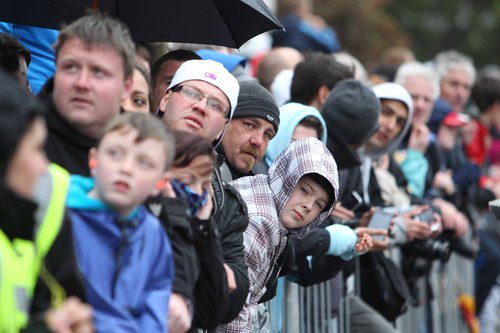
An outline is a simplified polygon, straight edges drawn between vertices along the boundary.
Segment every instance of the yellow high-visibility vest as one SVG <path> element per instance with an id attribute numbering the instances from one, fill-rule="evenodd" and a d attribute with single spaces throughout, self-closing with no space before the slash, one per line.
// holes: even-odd
<path id="1" fill-rule="evenodd" d="M 69 175 L 67 171 L 52 163 L 49 167 L 52 189 L 48 206 L 36 231 L 34 241 L 19 239 L 10 240 L 0 229 L 0 332 L 17 333 L 28 324 L 29 309 L 36 282 L 45 256 L 50 249 L 61 227 L 64 215 L 65 201 L 69 183 Z"/>

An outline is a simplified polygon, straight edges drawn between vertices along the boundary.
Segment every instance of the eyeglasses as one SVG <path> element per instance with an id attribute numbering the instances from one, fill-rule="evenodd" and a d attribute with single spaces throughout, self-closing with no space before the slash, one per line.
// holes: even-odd
<path id="1" fill-rule="evenodd" d="M 206 108 L 212 112 L 218 113 L 225 117 L 228 115 L 229 108 L 220 101 L 214 98 L 208 97 L 206 96 L 198 90 L 192 87 L 179 85 L 172 89 L 173 92 L 179 92 L 193 103 L 196 103 L 200 101 L 205 97 L 207 101 L 206 104 Z"/>

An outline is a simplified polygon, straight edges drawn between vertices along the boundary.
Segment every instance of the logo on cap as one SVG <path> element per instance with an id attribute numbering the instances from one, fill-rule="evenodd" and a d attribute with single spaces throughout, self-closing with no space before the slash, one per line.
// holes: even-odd
<path id="1" fill-rule="evenodd" d="M 205 74 L 205 78 L 206 77 L 210 79 L 215 80 L 217 79 L 217 76 L 216 75 L 212 73 L 206 72 Z"/>
<path id="2" fill-rule="evenodd" d="M 266 115 L 267 119 L 272 122 L 274 119 L 273 117 L 267 114 Z"/>

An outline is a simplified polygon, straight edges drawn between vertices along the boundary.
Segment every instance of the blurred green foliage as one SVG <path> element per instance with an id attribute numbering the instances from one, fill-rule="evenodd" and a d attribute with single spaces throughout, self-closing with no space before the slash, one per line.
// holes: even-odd
<path id="1" fill-rule="evenodd" d="M 380 55 L 385 48 L 396 45 L 411 47 L 419 61 L 431 60 L 439 51 L 454 49 L 472 57 L 478 68 L 490 63 L 500 64 L 500 0 L 318 0 L 314 0 L 314 12 L 323 17 L 329 24 L 335 28 L 342 44 L 343 49 L 353 54 L 369 67 L 375 64 L 378 60 Z"/>

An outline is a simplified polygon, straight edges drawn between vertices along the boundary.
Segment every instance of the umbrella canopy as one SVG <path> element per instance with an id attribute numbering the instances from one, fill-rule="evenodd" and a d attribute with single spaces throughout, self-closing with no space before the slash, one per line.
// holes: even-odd
<path id="1" fill-rule="evenodd" d="M 283 28 L 281 24 L 262 0 L 70 0 L 23 0 L 4 3 L 0 12 L 0 20 L 13 23 L 36 26 L 55 29 L 59 29 L 63 23 L 68 23 L 82 16 L 86 13 L 87 8 L 96 8 L 111 15 L 126 23 L 135 41 L 164 42 L 180 42 L 218 45 L 237 48 L 251 38 L 266 31 Z"/>

